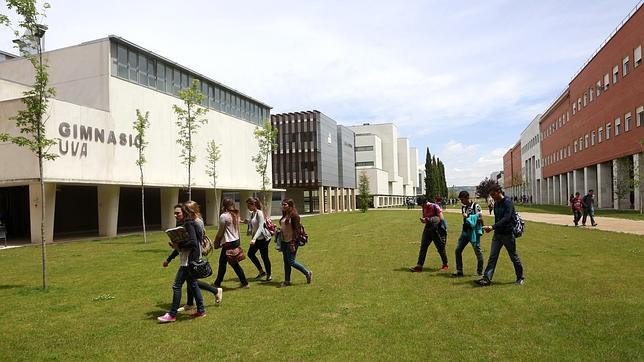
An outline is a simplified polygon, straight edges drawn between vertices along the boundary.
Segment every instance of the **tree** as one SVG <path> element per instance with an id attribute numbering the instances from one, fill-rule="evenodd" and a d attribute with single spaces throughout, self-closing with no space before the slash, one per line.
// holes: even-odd
<path id="1" fill-rule="evenodd" d="M 217 209 L 219 209 L 219 201 L 217 195 L 217 182 L 216 184 L 217 176 L 217 171 L 216 166 L 221 154 L 220 147 L 214 140 L 210 140 L 207 145 L 207 157 L 208 163 L 206 167 L 206 172 L 208 176 L 212 177 L 212 183 L 215 193 L 215 205 L 217 205 Z"/>
<path id="2" fill-rule="evenodd" d="M 425 195 L 428 200 L 432 199 L 433 190 L 432 173 L 432 166 L 431 162 L 432 158 L 428 147 L 426 151 L 425 170 L 425 176 L 424 180 L 425 184 Z"/>
<path id="3" fill-rule="evenodd" d="M 144 180 L 143 165 L 146 161 L 144 154 L 144 151 L 148 143 L 145 140 L 145 133 L 150 124 L 148 120 L 149 112 L 147 112 L 143 116 L 138 108 L 136 111 L 136 119 L 133 125 L 133 127 L 136 133 L 136 140 L 135 145 L 138 151 L 138 157 L 135 164 L 139 167 L 140 174 L 141 192 L 142 222 L 143 228 L 144 243 L 147 243 L 145 216 L 145 205 Z"/>
<path id="4" fill-rule="evenodd" d="M 6 0 L 6 9 L 14 10 L 19 19 L 18 26 L 24 30 L 24 34 L 16 43 L 20 54 L 31 63 L 35 74 L 33 88 L 23 93 L 22 101 L 25 105 L 25 109 L 18 111 L 17 115 L 9 119 L 16 121 L 16 125 L 20 132 L 20 136 L 15 136 L 4 133 L 0 134 L 0 142 L 8 141 L 20 147 L 25 147 L 32 151 L 38 159 L 40 188 L 41 194 L 41 251 L 43 288 L 48 289 L 48 283 L 45 238 L 46 204 L 43 173 L 43 162 L 52 161 L 59 155 L 49 152 L 50 147 L 57 142 L 53 139 L 47 139 L 44 119 L 49 103 L 49 98 L 55 95 L 55 90 L 48 86 L 48 66 L 43 60 L 42 38 L 48 27 L 42 24 L 46 9 L 50 7 L 49 3 L 44 3 L 41 10 L 37 9 L 36 0 Z M 0 14 L 0 25 L 4 25 L 12 29 L 15 36 L 19 36 L 20 32 L 12 27 L 11 21 L 7 15 Z"/>
<path id="5" fill-rule="evenodd" d="M 200 126 L 207 123 L 207 119 L 203 118 L 207 110 L 201 106 L 204 96 L 200 89 L 200 81 L 195 79 L 189 88 L 180 90 L 178 96 L 184 102 L 185 109 L 173 104 L 173 109 L 178 119 L 175 124 L 179 127 L 179 137 L 176 142 L 182 146 L 180 158 L 182 159 L 182 164 L 187 165 L 188 181 L 188 200 L 191 200 L 191 186 L 192 182 L 191 175 L 191 169 L 192 165 L 196 160 L 194 153 L 193 136 Z"/>
<path id="6" fill-rule="evenodd" d="M 369 206 L 369 202 L 371 198 L 369 191 L 369 179 L 365 171 L 362 171 L 359 177 L 359 186 L 358 184 L 359 191 L 358 200 L 360 203 L 360 208 L 363 213 L 367 212 Z"/>
<path id="7" fill-rule="evenodd" d="M 614 179 L 614 191 L 619 201 L 625 199 L 632 193 L 639 190 L 639 180 L 635 180 L 635 174 L 639 173 L 639 171 L 635 165 L 631 157 L 623 157 L 616 160 L 616 176 Z M 629 202 L 631 209 L 634 206 L 629 198 Z"/>
<path id="8" fill-rule="evenodd" d="M 499 186 L 498 182 L 496 180 L 490 179 L 486 177 L 485 179 L 480 182 L 478 186 L 476 186 L 476 193 L 479 197 L 483 198 L 487 198 L 488 197 L 493 186 Z"/>
<path id="9" fill-rule="evenodd" d="M 256 126 L 254 133 L 255 137 L 258 143 L 259 150 L 257 155 L 252 157 L 252 159 L 255 163 L 257 173 L 261 176 L 262 184 L 261 188 L 262 198 L 262 202 L 269 211 L 267 188 L 269 182 L 268 173 L 268 163 L 272 155 L 273 150 L 277 145 L 276 141 L 277 137 L 277 129 L 272 127 L 270 120 L 266 119 L 262 126 Z"/>

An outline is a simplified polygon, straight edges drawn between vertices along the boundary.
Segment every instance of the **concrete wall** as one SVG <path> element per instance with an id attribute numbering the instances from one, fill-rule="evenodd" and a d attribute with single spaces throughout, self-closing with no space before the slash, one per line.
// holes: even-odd
<path id="1" fill-rule="evenodd" d="M 356 188 L 356 177 L 355 161 L 356 163 L 355 154 L 355 135 L 349 128 L 342 126 L 337 126 L 338 143 L 338 153 L 339 181 L 340 187 L 349 188 Z"/>

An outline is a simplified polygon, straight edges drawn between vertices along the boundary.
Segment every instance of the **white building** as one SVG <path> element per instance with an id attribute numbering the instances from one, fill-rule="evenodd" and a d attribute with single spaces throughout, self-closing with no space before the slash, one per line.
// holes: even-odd
<path id="1" fill-rule="evenodd" d="M 370 193 L 373 198 L 373 207 L 403 206 L 406 197 L 415 196 L 414 182 L 417 166 L 413 166 L 413 158 L 410 154 L 409 141 L 404 138 L 398 138 L 398 132 L 396 126 L 390 122 L 382 124 L 366 124 L 348 127 L 355 133 L 356 169 L 358 184 L 360 175 L 364 172 L 369 178 Z"/>
<path id="2" fill-rule="evenodd" d="M 44 163 L 44 172 L 46 200 L 46 241 L 73 231 L 112 237 L 122 230 L 141 228 L 141 211 L 139 171 L 135 163 L 137 156 L 136 139 L 133 128 L 136 110 L 149 111 L 150 126 L 146 135 L 148 145 L 145 151 L 147 162 L 144 166 L 146 223 L 152 229 L 174 227 L 173 205 L 188 196 L 182 190 L 188 183 L 186 166 L 181 163 L 179 146 L 176 141 L 178 130 L 172 105 L 183 106 L 177 94 L 198 78 L 206 97 L 202 105 L 208 109 L 205 117 L 208 121 L 194 135 L 193 144 L 196 160 L 192 168 L 192 199 L 200 203 L 207 224 L 214 224 L 218 211 L 211 179 L 206 172 L 206 145 L 211 139 L 220 145 L 221 157 L 217 164 L 217 192 L 239 192 L 242 199 L 261 189 L 261 180 L 251 159 L 259 150 L 252 131 L 271 115 L 269 106 L 200 74 L 118 37 L 110 37 L 44 53 L 49 65 L 50 85 L 56 89 L 56 96 L 50 100 L 46 125 L 47 138 L 57 138 L 57 144 L 50 151 L 60 156 L 54 161 Z M 4 216 L 10 234 L 35 241 L 40 240 L 40 193 L 37 159 L 30 151 L 4 142 L 0 147 L 0 214 Z M 0 63 L 0 132 L 17 133 L 14 122 L 8 119 L 23 107 L 22 94 L 33 81 L 33 72 L 28 61 L 16 57 Z"/>
<path id="3" fill-rule="evenodd" d="M 525 195 L 535 203 L 542 203 L 542 178 L 540 161 L 541 159 L 540 134 L 540 124 L 541 116 L 540 114 L 535 117 L 520 135 L 521 149 L 522 175 L 522 182 L 521 189 L 518 195 Z"/>

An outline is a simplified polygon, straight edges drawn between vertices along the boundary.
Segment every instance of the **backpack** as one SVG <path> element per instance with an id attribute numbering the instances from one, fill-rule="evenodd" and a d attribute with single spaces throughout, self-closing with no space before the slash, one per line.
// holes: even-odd
<path id="1" fill-rule="evenodd" d="M 205 229 L 204 231 L 203 238 L 200 244 L 202 255 L 208 255 L 214 248 L 214 244 L 210 239 L 205 233 Z"/>
<path id="2" fill-rule="evenodd" d="M 513 235 L 517 238 L 522 236 L 524 232 L 525 227 L 525 223 L 518 213 L 514 212 L 513 219 L 514 225 L 512 229 Z"/>
<path id="3" fill-rule="evenodd" d="M 274 236 L 276 232 L 277 227 L 276 226 L 269 217 L 266 217 L 265 220 L 264 228 L 268 231 L 271 236 Z"/>
<path id="4" fill-rule="evenodd" d="M 301 222 L 298 231 L 297 229 L 296 240 L 299 246 L 304 246 L 308 241 L 308 236 L 302 223 Z"/>

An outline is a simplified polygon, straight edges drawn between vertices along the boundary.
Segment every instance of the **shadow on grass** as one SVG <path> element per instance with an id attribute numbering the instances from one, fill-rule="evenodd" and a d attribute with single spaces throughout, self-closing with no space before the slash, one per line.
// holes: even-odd
<path id="1" fill-rule="evenodd" d="M 12 285 L 9 284 L 5 285 L 0 285 L 0 290 L 10 289 L 21 288 L 25 287 L 25 285 Z"/>
<path id="2" fill-rule="evenodd" d="M 165 249 L 145 249 L 141 250 L 133 250 L 133 252 L 140 253 L 151 253 L 158 254 L 163 253 L 167 253 L 169 252 Z"/>
<path id="3" fill-rule="evenodd" d="M 411 272 L 410 267 L 400 267 L 402 268 L 398 268 L 392 269 L 392 271 L 399 272 L 404 272 L 412 274 L 416 274 L 419 272 Z M 438 272 L 440 269 L 436 267 L 433 268 L 429 267 L 424 267 L 422 272 L 419 274 L 426 273 Z"/>

